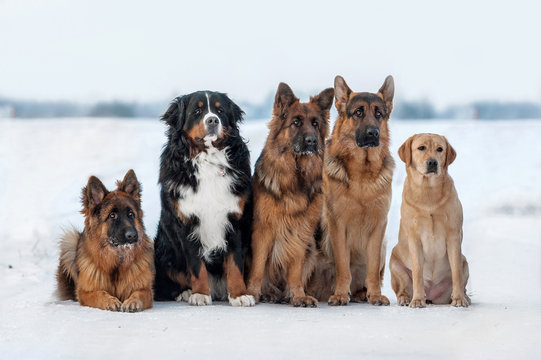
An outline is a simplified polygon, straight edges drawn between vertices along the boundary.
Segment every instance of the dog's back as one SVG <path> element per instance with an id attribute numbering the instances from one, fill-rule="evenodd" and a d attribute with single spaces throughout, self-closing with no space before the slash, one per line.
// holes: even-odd
<path id="1" fill-rule="evenodd" d="M 56 276 L 57 280 L 57 297 L 61 300 L 76 300 L 75 291 L 75 285 L 78 273 L 76 262 L 77 250 L 81 234 L 75 227 L 64 232 L 60 240 L 60 252 L 59 263 Z"/>

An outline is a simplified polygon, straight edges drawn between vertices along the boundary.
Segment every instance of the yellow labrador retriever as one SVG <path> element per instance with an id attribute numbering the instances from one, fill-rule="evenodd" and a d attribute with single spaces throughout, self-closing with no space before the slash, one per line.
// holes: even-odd
<path id="1" fill-rule="evenodd" d="M 409 138 L 400 148 L 398 153 L 402 161 L 406 163 L 407 176 L 404 184 L 401 209 L 401 218 L 398 243 L 393 249 L 390 261 L 391 281 L 399 305 L 408 305 L 413 308 L 425 307 L 427 302 L 435 304 L 450 304 L 459 307 L 467 307 L 471 301 L 464 290 L 469 276 L 468 264 L 461 251 L 463 218 L 462 207 L 457 195 L 452 178 L 448 174 L 447 169 L 456 157 L 456 153 L 444 136 L 433 134 L 418 134 Z"/>

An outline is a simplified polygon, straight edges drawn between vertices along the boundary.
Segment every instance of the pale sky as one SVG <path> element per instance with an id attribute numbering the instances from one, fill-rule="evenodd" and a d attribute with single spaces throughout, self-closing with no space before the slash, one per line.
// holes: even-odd
<path id="1" fill-rule="evenodd" d="M 395 76 L 396 96 L 405 99 L 430 99 L 440 106 L 486 99 L 508 101 L 527 100 L 541 102 L 541 3 L 534 1 L 337 1 L 198 1 L 150 1 L 0 0 L 0 96 L 28 99 L 92 101 L 101 100 L 163 100 L 181 94 L 203 89 L 227 92 L 236 100 L 260 101 L 283 80 L 298 92 L 317 91 L 333 86 L 334 75 L 341 74 L 355 91 L 377 91 L 387 74 Z"/>

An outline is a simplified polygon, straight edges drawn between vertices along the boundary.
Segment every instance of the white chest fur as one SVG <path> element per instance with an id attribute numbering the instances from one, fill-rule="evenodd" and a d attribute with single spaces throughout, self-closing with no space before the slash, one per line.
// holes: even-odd
<path id="1" fill-rule="evenodd" d="M 240 212 L 239 203 L 239 198 L 231 193 L 231 186 L 234 180 L 233 176 L 226 173 L 228 166 L 226 149 L 220 150 L 213 147 L 207 139 L 208 150 L 199 154 L 192 160 L 198 169 L 197 175 L 198 185 L 196 193 L 191 187 L 185 186 L 180 188 L 181 199 L 177 202 L 180 210 L 186 217 L 195 216 L 199 218 L 199 223 L 190 236 L 194 241 L 199 240 L 202 246 L 202 254 L 206 259 L 215 250 L 225 250 L 227 246 L 225 236 L 227 229 L 231 227 L 228 217 L 230 213 Z"/>

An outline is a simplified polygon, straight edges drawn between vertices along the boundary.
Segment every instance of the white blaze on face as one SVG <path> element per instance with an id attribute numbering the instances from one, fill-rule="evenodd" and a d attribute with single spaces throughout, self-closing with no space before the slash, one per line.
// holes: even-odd
<path id="1" fill-rule="evenodd" d="M 218 124 L 216 130 L 216 134 L 211 137 L 215 137 L 214 138 L 221 134 L 222 128 L 222 122 L 218 114 L 213 113 L 210 106 L 209 94 L 206 91 L 205 94 L 207 99 L 208 113 L 204 116 L 203 121 L 205 125 L 205 128 L 207 135 L 209 131 L 209 125 L 208 127 L 207 121 L 210 117 L 214 117 L 218 119 Z"/>

